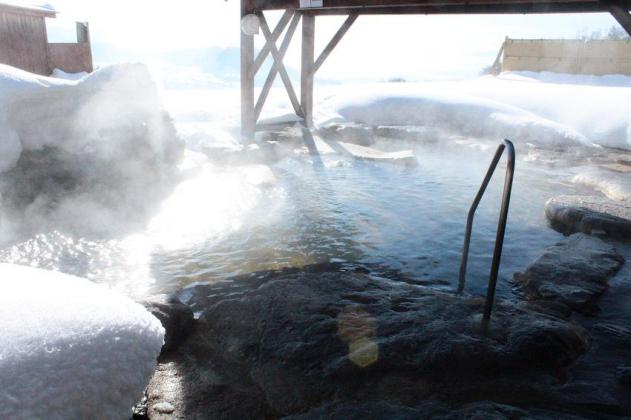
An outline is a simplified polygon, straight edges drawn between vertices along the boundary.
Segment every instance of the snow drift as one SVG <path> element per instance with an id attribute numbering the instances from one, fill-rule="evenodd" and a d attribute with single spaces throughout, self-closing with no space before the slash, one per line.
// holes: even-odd
<path id="1" fill-rule="evenodd" d="M 54 419 L 87 418 L 126 419 L 131 418 L 131 407 L 139 400 L 156 366 L 156 361 L 163 343 L 164 330 L 159 321 L 140 305 L 106 288 L 77 277 L 9 264 L 0 264 L 0 352 L 0 418 L 23 419 L 43 418 Z"/>
<path id="2" fill-rule="evenodd" d="M 466 81 L 361 85 L 350 88 L 340 89 L 341 93 L 329 97 L 321 103 L 317 123 L 321 127 L 348 122 L 353 122 L 376 126 L 420 126 L 440 130 L 449 135 L 492 139 L 511 138 L 518 142 L 553 147 L 564 147 L 576 145 L 592 146 L 597 145 L 631 149 L 631 77 L 590 77 L 586 86 L 587 80 L 565 75 L 504 73 L 499 77 L 488 76 Z"/>
<path id="3" fill-rule="evenodd" d="M 172 176 L 183 149 L 170 118 L 162 108 L 158 90 L 144 65 L 128 64 L 103 68 L 79 80 L 74 81 L 38 76 L 0 64 L 0 192 L 3 210 L 24 216 L 29 223 L 46 228 L 69 224 L 100 233 L 106 232 L 127 221 L 140 221 L 145 217 L 153 197 L 162 194 L 160 190 Z"/>

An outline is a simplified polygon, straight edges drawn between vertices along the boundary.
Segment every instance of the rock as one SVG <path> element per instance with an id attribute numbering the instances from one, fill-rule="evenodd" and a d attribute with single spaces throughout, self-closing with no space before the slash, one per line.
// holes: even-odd
<path id="1" fill-rule="evenodd" d="M 607 336 L 607 341 L 619 343 L 623 347 L 631 346 L 631 329 L 618 325 L 606 322 L 600 322 L 593 325 L 593 330 L 598 333 Z"/>
<path id="2" fill-rule="evenodd" d="M 383 419 L 412 420 L 431 418 L 437 420 L 458 420 L 462 419 L 479 420 L 486 420 L 547 419 L 554 420 L 563 419 L 568 420 L 573 419 L 578 420 L 583 418 L 562 413 L 539 410 L 526 410 L 508 405 L 487 401 L 478 402 L 459 407 L 451 407 L 436 401 L 429 401 L 418 406 L 412 407 L 390 404 L 383 402 L 350 402 L 327 404 L 300 415 L 285 417 L 285 420 L 313 420 L 326 418 L 337 419 L 378 420 Z"/>
<path id="3" fill-rule="evenodd" d="M 604 170 L 600 168 L 592 168 L 577 175 L 571 181 L 571 182 L 591 188 L 602 193 L 612 200 L 631 202 L 631 177 L 609 170 Z M 616 168 L 619 170 L 622 165 L 620 165 Z"/>
<path id="4" fill-rule="evenodd" d="M 188 413 L 177 413 L 189 419 L 191 414 L 212 411 L 219 418 L 261 418 L 267 413 L 274 417 L 304 413 L 327 402 L 367 400 L 395 403 L 417 404 L 428 395 L 448 394 L 463 398 L 474 393 L 479 400 L 479 379 L 507 373 L 515 374 L 563 369 L 588 349 L 589 341 L 584 330 L 577 325 L 505 302 L 498 302 L 489 329 L 481 328 L 482 299 L 457 296 L 422 287 L 388 281 L 353 272 L 287 271 L 237 296 L 226 294 L 220 300 L 211 286 L 197 286 L 189 292 L 190 304 L 203 311 L 192 334 L 173 355 L 172 374 L 161 368 L 147 390 L 151 402 L 175 394 L 180 401 L 168 400 Z M 184 391 L 169 394 L 176 385 Z M 485 387 L 498 385 L 492 379 Z"/>
<path id="5" fill-rule="evenodd" d="M 615 413 L 619 411 L 620 405 L 618 401 L 606 390 L 593 384 L 582 382 L 576 382 L 561 386 L 558 390 L 559 395 L 569 404 L 576 406 L 583 406 L 597 409 L 601 412 L 610 412 Z"/>
<path id="6" fill-rule="evenodd" d="M 194 322 L 194 315 L 192 309 L 188 306 L 184 304 L 175 296 L 163 295 L 149 297 L 146 301 L 141 302 L 161 323 L 165 329 L 165 342 L 162 349 L 162 353 L 176 349 L 192 329 Z"/>
<path id="7" fill-rule="evenodd" d="M 627 240 L 631 239 L 631 203 L 614 201 L 603 197 L 589 196 L 560 196 L 547 201 L 544 212 L 554 228 L 564 233 L 573 233 L 577 232 L 590 233 L 597 231 L 601 231 L 612 237 Z"/>
<path id="8" fill-rule="evenodd" d="M 621 384 L 628 387 L 631 387 L 631 367 L 627 366 L 628 367 L 619 367 L 617 371 L 618 379 Z"/>
<path id="9" fill-rule="evenodd" d="M 162 403 L 153 404 L 152 409 L 161 414 L 169 414 L 173 413 L 175 409 L 173 405 L 167 402 L 160 402 Z"/>
<path id="10" fill-rule="evenodd" d="M 421 126 L 379 126 L 374 129 L 375 136 L 392 139 L 416 142 L 427 144 L 437 144 L 442 135 L 442 134 L 438 129 Z"/>
<path id="11" fill-rule="evenodd" d="M 325 139 L 338 141 L 365 146 L 372 146 L 375 142 L 374 135 L 372 127 L 360 124 L 349 122 L 350 123 L 338 124 L 333 124 L 318 130 L 318 134 Z"/>
<path id="12" fill-rule="evenodd" d="M 526 299 L 535 301 L 544 300 L 563 303 L 573 310 L 592 315 L 597 308 L 594 300 L 606 290 L 608 281 L 620 268 L 624 262 L 624 258 L 616 252 L 614 247 L 597 238 L 582 234 L 575 234 L 570 237 L 546 249 L 542 255 L 522 273 L 515 273 L 515 280 L 520 284 Z"/>

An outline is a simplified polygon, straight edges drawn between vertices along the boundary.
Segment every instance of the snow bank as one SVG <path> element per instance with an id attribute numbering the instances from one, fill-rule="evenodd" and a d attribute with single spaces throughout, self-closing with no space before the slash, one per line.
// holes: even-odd
<path id="1" fill-rule="evenodd" d="M 619 201 L 631 201 L 631 177 L 626 173 L 616 173 L 600 169 L 590 169 L 576 175 L 571 181 L 577 184 L 588 187 L 600 192 L 612 200 Z"/>
<path id="2" fill-rule="evenodd" d="M 164 331 L 159 321 L 140 305 L 106 288 L 77 277 L 9 264 L 0 264 L 0 376 L 0 418 L 15 419 L 47 418 L 54 419 L 87 418 L 126 419 L 131 418 L 131 407 L 138 401 L 156 366 L 156 360 L 163 343 Z"/>
<path id="3" fill-rule="evenodd" d="M 162 107 L 159 91 L 145 65 L 126 64 L 102 68 L 79 80 L 67 80 L 39 76 L 0 64 L 0 175 L 0 191 L 3 212 L 10 208 L 15 216 L 24 215 L 24 221 L 16 221 L 14 225 L 37 224 L 36 230 L 58 229 L 67 224 L 99 234 L 108 233 L 129 222 L 141 223 L 155 197 L 162 196 L 165 183 L 173 178 L 183 149 L 170 117 Z"/>
<path id="4" fill-rule="evenodd" d="M 470 137 L 481 137 L 495 140 L 507 137 L 518 142 L 557 146 L 582 145 L 590 146 L 597 145 L 631 149 L 631 77 L 619 76 L 589 77 L 590 85 L 580 85 L 575 83 L 587 83 L 588 79 L 565 75 L 504 73 L 498 77 L 487 76 L 467 81 L 360 85 L 340 89 L 340 93 L 325 99 L 319 106 L 316 123 L 320 126 L 349 121 L 377 126 L 384 125 L 422 126 L 441 129 L 447 133 Z"/>
<path id="5" fill-rule="evenodd" d="M 52 73 L 51 77 L 60 79 L 77 81 L 82 79 L 87 76 L 88 76 L 89 73 L 85 72 L 71 73 L 66 72 L 62 70 L 55 68 Z"/>

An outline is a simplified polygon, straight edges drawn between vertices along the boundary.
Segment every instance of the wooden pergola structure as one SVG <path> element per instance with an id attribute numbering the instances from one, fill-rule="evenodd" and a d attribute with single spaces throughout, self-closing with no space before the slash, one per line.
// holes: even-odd
<path id="1" fill-rule="evenodd" d="M 333 50 L 360 15 L 451 14 L 532 14 L 555 13 L 586 13 L 599 12 L 610 13 L 631 36 L 631 0 L 421 0 L 241 0 L 241 126 L 242 138 L 247 141 L 253 140 L 261 112 L 276 77 L 280 75 L 296 115 L 301 118 L 306 127 L 312 126 L 314 76 Z M 300 93 L 298 97 L 284 65 L 283 60 L 298 26 L 302 19 L 302 47 Z M 316 58 L 314 48 L 316 17 L 320 15 L 343 15 L 347 18 L 325 48 Z M 257 100 L 255 100 L 255 76 L 270 53 L 274 62 Z M 255 57 L 254 34 L 244 28 L 244 20 L 257 21 L 266 43 Z M 265 19 L 264 11 L 285 10 L 273 31 Z M 276 44 L 284 32 L 280 47 Z"/>

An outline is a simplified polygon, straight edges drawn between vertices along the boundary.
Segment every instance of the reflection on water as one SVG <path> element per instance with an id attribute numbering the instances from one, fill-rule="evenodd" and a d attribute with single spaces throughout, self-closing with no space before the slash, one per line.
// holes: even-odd
<path id="1" fill-rule="evenodd" d="M 322 165 L 315 165 L 308 157 L 298 156 L 285 159 L 269 167 L 260 165 L 222 167 L 198 160 L 189 161 L 188 174 L 143 231 L 127 237 L 93 241 L 56 232 L 38 235 L 0 251 L 0 260 L 33 265 L 80 275 L 118 287 L 135 296 L 171 290 L 196 282 L 225 282 L 235 275 L 264 270 L 300 266 L 329 261 L 363 266 L 379 275 L 390 275 L 395 272 L 414 281 L 441 284 L 452 289 L 456 287 L 466 213 L 491 158 L 492 151 L 478 151 L 460 147 L 448 153 L 422 148 L 417 150 L 419 166 L 411 168 L 357 161 L 333 156 L 322 156 Z M 573 192 L 574 187 L 565 183 L 573 175 L 561 169 L 547 169 L 518 160 L 498 293 L 505 296 L 510 292 L 510 278 L 540 254 L 541 250 L 562 237 L 547 226 L 543 211 L 545 201 L 555 195 Z M 477 293 L 484 291 L 490 265 L 503 177 L 498 167 L 498 173 L 479 208 L 472 240 L 467 290 Z"/>

